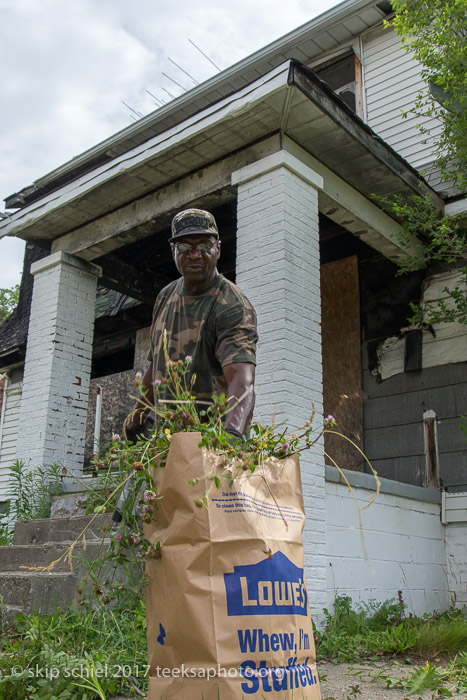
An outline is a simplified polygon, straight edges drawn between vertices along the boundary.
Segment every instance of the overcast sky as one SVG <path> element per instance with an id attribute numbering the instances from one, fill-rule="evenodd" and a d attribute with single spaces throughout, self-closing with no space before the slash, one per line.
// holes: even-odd
<path id="1" fill-rule="evenodd" d="M 0 42 L 0 211 L 4 211 L 3 199 L 29 185 L 35 180 L 133 122 L 135 115 L 123 102 L 144 116 L 158 107 L 148 90 L 160 100 L 168 100 L 196 84 L 168 59 L 171 59 L 200 83 L 218 71 L 191 43 L 191 39 L 220 69 L 224 69 L 338 3 L 334 0 L 200 0 L 196 2 L 147 0 L 0 0 L 2 27 Z M 10 287 L 20 281 L 24 243 L 16 239 L 4 238 L 0 240 L 0 287 Z M 177 86 L 164 73 L 181 85 Z"/>

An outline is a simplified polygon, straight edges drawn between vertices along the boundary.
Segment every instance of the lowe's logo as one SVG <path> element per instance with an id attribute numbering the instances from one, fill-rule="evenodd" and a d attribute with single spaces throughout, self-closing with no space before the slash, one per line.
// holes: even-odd
<path id="1" fill-rule="evenodd" d="M 224 574 L 224 581 L 227 598 L 227 610 L 229 616 L 254 615 L 286 615 L 295 614 L 307 616 L 307 592 L 304 580 L 304 574 L 303 570 L 294 565 L 284 554 L 278 552 L 271 557 L 252 565 L 235 566 L 233 573 Z"/>

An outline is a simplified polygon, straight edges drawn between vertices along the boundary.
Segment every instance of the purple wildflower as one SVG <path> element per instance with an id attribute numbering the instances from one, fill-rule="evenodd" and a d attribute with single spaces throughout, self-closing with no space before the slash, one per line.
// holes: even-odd
<path id="1" fill-rule="evenodd" d="M 118 533 L 115 535 L 115 539 L 119 542 L 123 539 L 123 535 L 121 533 Z"/>
<path id="2" fill-rule="evenodd" d="M 116 433 L 112 434 L 112 441 L 120 441 L 120 435 Z"/>

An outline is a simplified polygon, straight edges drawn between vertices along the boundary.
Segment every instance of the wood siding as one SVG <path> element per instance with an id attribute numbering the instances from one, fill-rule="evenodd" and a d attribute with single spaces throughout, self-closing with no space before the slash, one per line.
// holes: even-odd
<path id="1" fill-rule="evenodd" d="M 422 143 L 424 139 L 417 127 L 418 122 L 433 129 L 431 138 L 435 139 L 440 132 L 439 123 L 434 119 L 421 120 L 410 114 L 405 120 L 400 112 L 409 110 L 414 103 L 417 95 L 424 84 L 420 76 L 420 68 L 410 53 L 406 53 L 402 47 L 399 36 L 392 30 L 380 26 L 362 36 L 363 52 L 364 84 L 366 108 L 366 120 L 370 127 L 415 168 L 420 169 L 433 161 L 431 141 L 426 144 Z"/>
<path id="2" fill-rule="evenodd" d="M 22 383 L 15 383 L 5 388 L 2 411 L 2 415 L 0 433 L 0 501 L 6 500 L 7 490 L 8 492 L 9 469 L 15 458 L 16 454 L 16 445 L 18 432 L 19 418 L 19 412 L 21 397 Z"/>

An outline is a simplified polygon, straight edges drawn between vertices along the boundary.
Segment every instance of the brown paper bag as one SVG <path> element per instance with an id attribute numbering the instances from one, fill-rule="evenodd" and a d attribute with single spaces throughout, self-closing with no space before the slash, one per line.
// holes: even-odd
<path id="1" fill-rule="evenodd" d="M 150 578 L 147 590 L 148 651 L 150 671 L 148 700 L 175 698 L 179 700 L 237 700 L 248 697 L 277 700 L 320 700 L 320 694 L 311 621 L 304 575 L 302 535 L 304 511 L 298 456 L 280 460 L 270 459 L 257 473 L 243 472 L 235 478 L 233 486 L 212 489 L 207 509 L 198 507 L 194 499 L 202 496 L 212 483 L 202 477 L 212 472 L 214 460 L 219 459 L 213 452 L 199 448 L 200 433 L 180 433 L 174 435 L 165 468 L 155 469 L 155 484 L 161 499 L 153 522 L 146 526 L 145 535 L 153 544 L 161 542 L 161 558 L 148 560 L 147 571 Z M 197 477 L 201 481 L 195 488 L 187 482 Z"/>

